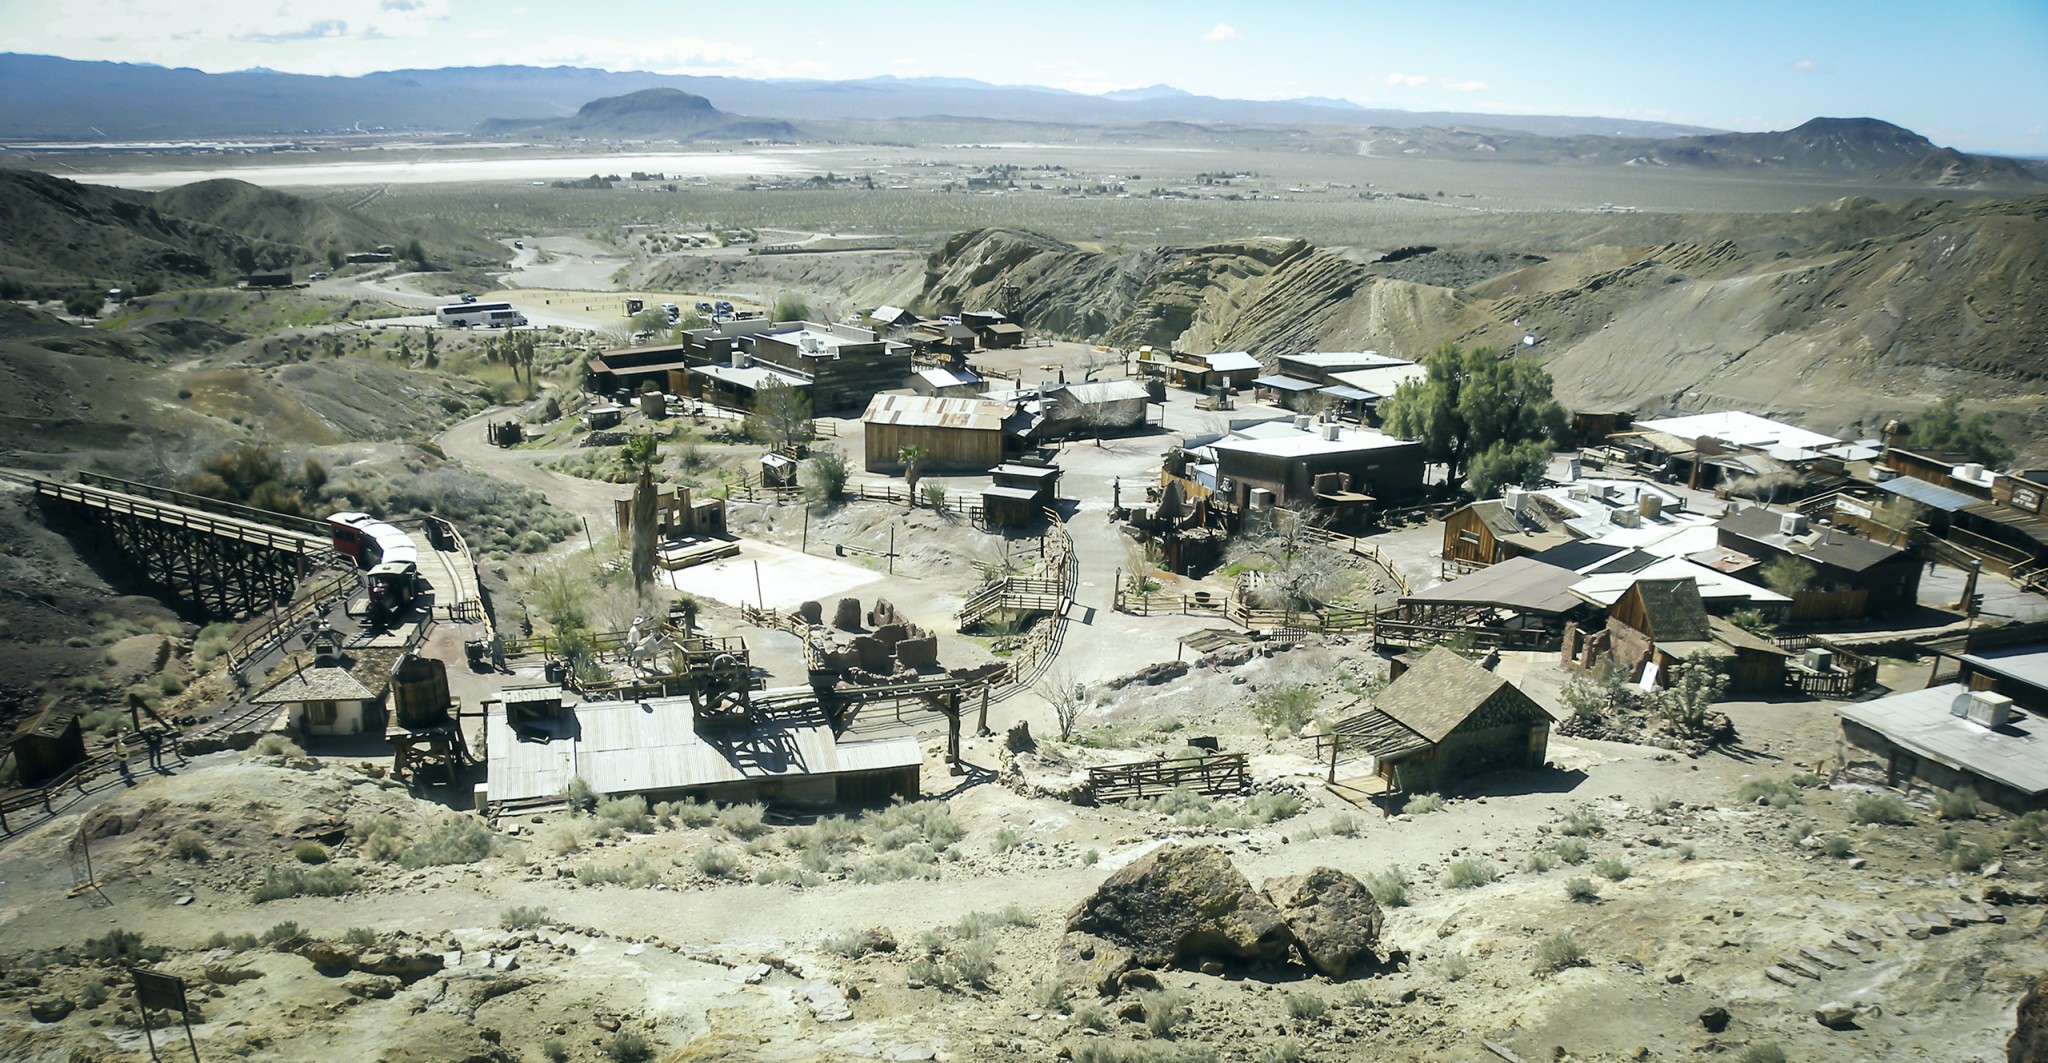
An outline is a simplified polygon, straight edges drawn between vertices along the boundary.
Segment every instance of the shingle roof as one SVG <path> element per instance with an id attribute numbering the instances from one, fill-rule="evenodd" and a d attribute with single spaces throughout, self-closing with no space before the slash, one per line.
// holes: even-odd
<path id="1" fill-rule="evenodd" d="M 1639 579 L 1633 585 L 1643 604 L 1648 633 L 1659 642 L 1674 641 L 1698 641 L 1710 638 L 1710 628 L 1696 582 L 1691 578 Z"/>
<path id="2" fill-rule="evenodd" d="M 313 701 L 368 700 L 377 696 L 354 676 L 349 668 L 315 665 L 288 670 L 284 676 L 250 698 L 252 704 L 277 704 Z"/>
<path id="3" fill-rule="evenodd" d="M 1352 746 L 1379 757 L 1393 757 L 1439 743 L 1505 688 L 1514 689 L 1508 681 L 1445 647 L 1436 647 L 1425 654 L 1375 698 L 1375 707 L 1335 724 L 1333 730 Z M 1524 696 L 1532 711 L 1542 711 Z"/>

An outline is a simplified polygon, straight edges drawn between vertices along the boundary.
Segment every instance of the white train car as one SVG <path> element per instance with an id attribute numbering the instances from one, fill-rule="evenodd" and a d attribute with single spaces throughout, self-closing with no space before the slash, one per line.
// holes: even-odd
<path id="1" fill-rule="evenodd" d="M 371 569 L 381 564 L 406 563 L 417 565 L 419 554 L 417 546 L 409 534 L 393 525 L 379 521 L 365 513 L 345 512 L 330 515 L 328 521 L 335 550 L 353 560 L 359 569 Z"/>

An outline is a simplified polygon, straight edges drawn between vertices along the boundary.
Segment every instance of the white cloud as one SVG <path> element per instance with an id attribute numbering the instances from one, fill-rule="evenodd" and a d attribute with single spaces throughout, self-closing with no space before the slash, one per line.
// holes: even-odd
<path id="1" fill-rule="evenodd" d="M 1430 79 L 1427 75 L 1397 73 L 1389 73 L 1386 77 L 1386 83 L 1391 86 L 1410 87 L 1417 87 L 1427 83 Z"/>
<path id="2" fill-rule="evenodd" d="M 1458 92 L 1471 92 L 1484 91 L 1488 86 L 1486 82 L 1475 80 L 1467 80 L 1463 81 L 1442 81 L 1438 83 L 1443 87 Z"/>
<path id="3" fill-rule="evenodd" d="M 572 34 L 506 51 L 487 61 L 542 66 L 565 65 L 671 74 L 720 75 L 755 77 L 826 77 L 832 72 L 826 65 L 803 57 L 784 60 L 768 59 L 746 44 L 689 37 L 658 39 L 615 39 Z"/>
<path id="4" fill-rule="evenodd" d="M 49 6 L 46 18 L 24 8 L 10 44 L 20 49 L 84 58 L 200 65 L 217 70 L 268 64 L 275 56 L 318 55 L 318 62 L 281 64 L 303 69 L 347 67 L 371 57 L 362 42 L 418 39 L 443 30 L 449 17 L 449 0 L 214 0 L 206 4 L 165 3 L 160 0 L 67 0 Z"/>
<path id="5" fill-rule="evenodd" d="M 1234 27 L 1228 24 L 1220 22 L 1201 37 L 1203 42 L 1220 42 L 1238 39 L 1241 33 Z"/>
<path id="6" fill-rule="evenodd" d="M 1819 70 L 1820 66 L 1815 60 L 1809 59 L 1800 59 L 1793 63 L 1792 67 L 1797 70 L 1808 72 L 1815 72 Z"/>

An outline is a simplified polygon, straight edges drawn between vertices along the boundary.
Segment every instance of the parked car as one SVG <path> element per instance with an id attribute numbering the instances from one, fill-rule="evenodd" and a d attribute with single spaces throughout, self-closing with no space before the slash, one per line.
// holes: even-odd
<path id="1" fill-rule="evenodd" d="M 477 301 L 477 296 L 469 293 L 463 293 L 458 296 L 459 301 L 463 303 L 473 303 Z"/>
<path id="2" fill-rule="evenodd" d="M 309 281 L 319 281 L 328 279 L 329 275 L 326 271 L 316 271 L 309 274 Z"/>

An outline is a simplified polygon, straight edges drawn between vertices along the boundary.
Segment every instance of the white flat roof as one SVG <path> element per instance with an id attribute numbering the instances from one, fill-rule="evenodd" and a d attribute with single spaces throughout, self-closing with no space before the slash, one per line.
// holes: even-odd
<path id="1" fill-rule="evenodd" d="M 1284 432 L 1262 428 L 1256 437 L 1237 435 L 1219 440 L 1210 445 L 1215 450 L 1283 457 L 1293 457 L 1320 454 L 1366 451 L 1412 445 L 1408 442 L 1376 431 L 1345 428 L 1340 431 L 1336 440 L 1325 440 L 1315 430 L 1301 431 L 1289 425 Z"/>
<path id="2" fill-rule="evenodd" d="M 1842 443 L 1839 439 L 1782 422 L 1741 411 L 1720 412 L 1638 421 L 1634 424 L 1637 429 L 1663 432 L 1687 441 L 1709 436 L 1742 448 L 1762 450 L 1780 446 L 1811 450 Z"/>
<path id="3" fill-rule="evenodd" d="M 1420 365 L 1407 363 L 1364 369 L 1353 370 L 1331 373 L 1333 377 L 1346 385 L 1383 397 L 1391 397 L 1402 383 L 1427 377 L 1427 370 Z"/>
<path id="4" fill-rule="evenodd" d="M 1994 729 L 1951 714 L 1952 701 L 1967 689 L 1961 684 L 1949 684 L 1861 703 L 1836 706 L 1836 714 L 1872 730 L 1899 746 L 1953 769 L 1971 772 L 2031 795 L 2048 791 L 2048 729 L 2040 718 L 2016 707 L 2007 725 Z"/>
<path id="5" fill-rule="evenodd" d="M 1694 578 L 1702 601 L 1724 601 L 1741 600 L 1758 603 L 1789 604 L 1790 598 L 1769 589 L 1681 558 L 1664 558 L 1636 572 L 1594 574 L 1571 586 L 1572 593 L 1596 605 L 1611 607 L 1640 579 Z"/>

